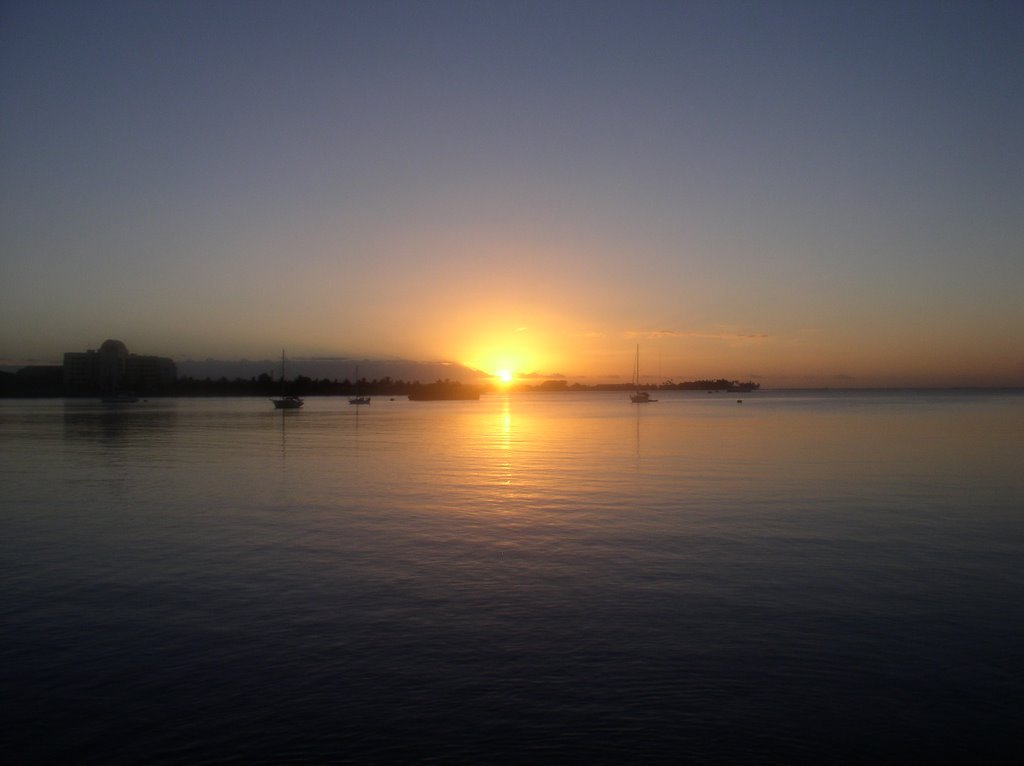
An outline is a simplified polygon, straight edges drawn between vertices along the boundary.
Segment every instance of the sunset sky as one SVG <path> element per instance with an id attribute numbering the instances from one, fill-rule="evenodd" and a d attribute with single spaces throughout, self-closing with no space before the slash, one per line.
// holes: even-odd
<path id="1" fill-rule="evenodd" d="M 1024 4 L 1017 2 L 313 2 L 33 2 L 0 4 L 0 359 L 59 363 L 62 351 L 95 348 L 107 337 L 122 338 L 133 351 L 183 359 L 294 356 L 402 357 L 589 380 L 629 377 L 637 342 L 650 378 L 751 377 L 766 385 L 1024 385 Z"/>

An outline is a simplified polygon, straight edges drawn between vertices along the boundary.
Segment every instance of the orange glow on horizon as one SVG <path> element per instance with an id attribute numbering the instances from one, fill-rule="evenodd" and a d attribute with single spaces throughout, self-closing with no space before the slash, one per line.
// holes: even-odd
<path id="1" fill-rule="evenodd" d="M 463 348 L 458 358 L 467 366 L 485 373 L 500 385 L 509 385 L 524 375 L 540 371 L 547 372 L 551 362 L 548 339 L 545 333 L 539 332 L 521 324 L 514 324 L 506 320 L 502 322 L 484 322 L 465 339 Z"/>

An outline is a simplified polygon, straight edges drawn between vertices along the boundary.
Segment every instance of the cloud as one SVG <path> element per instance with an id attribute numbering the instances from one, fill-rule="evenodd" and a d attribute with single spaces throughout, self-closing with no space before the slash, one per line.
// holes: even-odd
<path id="1" fill-rule="evenodd" d="M 728 331 L 687 331 L 665 330 L 655 330 L 651 331 L 627 331 L 627 337 L 642 338 L 680 338 L 706 340 L 716 340 L 729 343 L 747 343 L 760 342 L 772 339 L 771 335 L 764 333 L 740 333 Z"/>

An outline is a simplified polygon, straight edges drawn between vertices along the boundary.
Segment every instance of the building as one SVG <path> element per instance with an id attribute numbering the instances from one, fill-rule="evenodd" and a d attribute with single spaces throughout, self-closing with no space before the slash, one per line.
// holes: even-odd
<path id="1" fill-rule="evenodd" d="M 68 352 L 64 353 L 63 375 L 65 394 L 70 395 L 102 395 L 122 391 L 130 391 L 141 394 L 170 393 L 176 380 L 176 366 L 172 359 L 162 357 L 131 354 L 121 340 L 108 339 L 102 343 L 99 349 L 82 352 Z"/>

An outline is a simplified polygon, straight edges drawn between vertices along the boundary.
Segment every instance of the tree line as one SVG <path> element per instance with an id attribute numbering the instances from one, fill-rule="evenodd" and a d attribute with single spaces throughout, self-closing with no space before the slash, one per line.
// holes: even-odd
<path id="1" fill-rule="evenodd" d="M 386 377 L 379 379 L 340 380 L 323 378 L 312 378 L 301 375 L 283 382 L 266 373 L 254 378 L 229 380 L 225 377 L 198 379 L 187 377 L 178 378 L 173 388 L 173 396 L 277 396 L 283 394 L 302 396 L 397 396 L 406 395 L 422 384 L 417 381 L 408 381 Z"/>
<path id="2" fill-rule="evenodd" d="M 139 395 L 192 397 L 209 396 L 278 396 L 284 393 L 301 396 L 405 396 L 425 385 L 457 385 L 453 380 L 439 380 L 432 384 L 385 377 L 378 379 L 360 378 L 356 380 L 319 379 L 300 375 L 284 382 L 266 373 L 247 379 L 179 377 L 172 385 L 160 391 L 137 391 Z M 45 374 L 28 375 L 0 372 L 0 397 L 38 398 L 67 396 L 59 367 L 46 369 Z M 761 387 L 756 382 L 722 379 L 704 379 L 677 383 L 671 380 L 644 388 L 652 390 L 702 390 L 753 391 Z M 557 380 L 549 380 L 535 384 L 519 383 L 513 386 L 513 390 L 532 391 L 626 391 L 635 388 L 632 383 L 583 384 Z M 480 390 L 493 390 L 494 386 L 483 386 Z"/>

